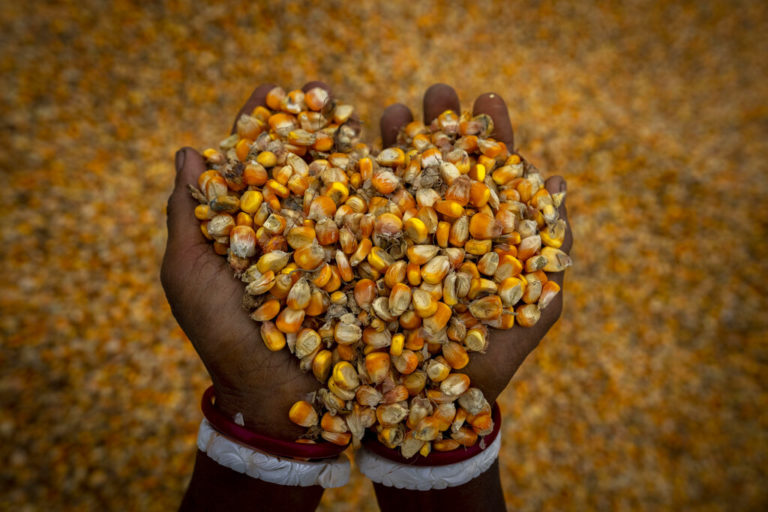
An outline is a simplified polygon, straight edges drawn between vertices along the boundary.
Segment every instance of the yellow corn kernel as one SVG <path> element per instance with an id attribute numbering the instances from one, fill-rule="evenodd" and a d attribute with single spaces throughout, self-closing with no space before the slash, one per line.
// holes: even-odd
<path id="1" fill-rule="evenodd" d="M 377 216 L 374 225 L 374 232 L 387 235 L 398 235 L 402 230 L 403 224 L 402 220 L 396 215 L 387 212 Z"/>
<path id="2" fill-rule="evenodd" d="M 450 270 L 451 266 L 450 262 L 447 256 L 442 255 L 438 255 L 429 260 L 421 269 L 421 277 L 425 283 L 434 284 L 441 283 Z"/>
<path id="3" fill-rule="evenodd" d="M 329 218 L 325 218 L 317 222 L 315 227 L 316 237 L 317 240 L 320 244 L 325 246 L 334 244 L 338 241 L 339 235 L 339 230 L 335 221 Z"/>
<path id="4" fill-rule="evenodd" d="M 451 369 L 450 365 L 441 357 L 442 361 L 435 359 L 431 359 L 427 362 L 426 367 L 427 376 L 434 382 L 440 382 L 446 379 L 449 376 Z"/>
<path id="5" fill-rule="evenodd" d="M 484 296 L 497 293 L 498 289 L 496 283 L 490 280 L 480 278 L 478 279 L 472 279 L 467 297 L 471 300 Z"/>
<path id="6" fill-rule="evenodd" d="M 542 269 L 547 265 L 548 261 L 546 257 L 542 255 L 533 255 L 526 260 L 524 267 L 526 272 L 530 273 L 538 271 Z"/>
<path id="7" fill-rule="evenodd" d="M 250 147 L 253 141 L 248 138 L 241 138 L 235 146 L 235 152 L 237 157 L 241 162 L 246 160 L 247 157 L 250 150 Z"/>
<path id="8" fill-rule="evenodd" d="M 496 166 L 496 162 L 494 158 L 491 158 L 485 155 L 478 155 L 477 160 L 478 164 L 484 166 L 486 173 L 492 173 Z"/>
<path id="9" fill-rule="evenodd" d="M 422 322 L 421 317 L 413 310 L 407 310 L 404 314 L 400 316 L 399 321 L 400 326 L 404 329 L 409 330 L 413 329 L 417 329 L 421 326 Z"/>
<path id="10" fill-rule="evenodd" d="M 399 356 L 393 356 L 392 360 L 396 369 L 403 375 L 407 375 L 413 373 L 417 368 L 420 362 L 418 357 L 414 351 L 405 348 Z"/>
<path id="11" fill-rule="evenodd" d="M 357 249 L 350 258 L 350 264 L 354 267 L 358 265 L 367 258 L 372 249 L 372 244 L 371 240 L 367 238 L 363 238 L 359 243 Z"/>
<path id="12" fill-rule="evenodd" d="M 489 276 L 493 276 L 498 268 L 499 263 L 500 259 L 499 254 L 495 252 L 489 252 L 481 257 L 477 264 L 477 268 L 479 272 L 485 275 Z"/>
<path id="13" fill-rule="evenodd" d="M 389 296 L 388 307 L 391 315 L 397 317 L 403 314 L 407 310 L 411 303 L 411 290 L 408 285 L 401 283 L 397 283 L 392 288 Z"/>
<path id="14" fill-rule="evenodd" d="M 294 354 L 297 358 L 302 359 L 311 355 L 313 355 L 312 364 L 314 364 L 314 357 L 319 353 L 322 341 L 318 332 L 312 329 L 304 328 L 298 334 L 295 341 Z"/>
<path id="15" fill-rule="evenodd" d="M 311 316 L 318 316 L 324 313 L 328 309 L 329 303 L 327 297 L 324 293 L 319 290 L 314 290 L 311 295 L 309 304 L 305 311 L 306 315 Z"/>
<path id="16" fill-rule="evenodd" d="M 339 275 L 344 282 L 351 282 L 354 278 L 354 274 L 352 268 L 346 255 L 341 250 L 337 250 L 335 255 L 336 265 Z"/>
<path id="17" fill-rule="evenodd" d="M 538 307 L 540 310 L 546 308 L 560 291 L 560 286 L 554 281 L 549 280 L 544 283 L 539 299 L 538 303 Z"/>
<path id="18" fill-rule="evenodd" d="M 460 446 L 459 442 L 454 439 L 442 439 L 436 440 L 432 443 L 434 450 L 442 452 L 451 451 L 456 449 Z"/>
<path id="19" fill-rule="evenodd" d="M 225 163 L 225 156 L 215 149 L 211 148 L 207 148 L 202 153 L 203 157 L 209 162 L 215 164 L 221 164 Z"/>
<path id="20" fill-rule="evenodd" d="M 467 333 L 463 341 L 464 346 L 468 351 L 481 352 L 485 351 L 487 344 L 487 332 L 484 326 L 478 326 L 478 327 L 470 329 Z"/>
<path id="21" fill-rule="evenodd" d="M 338 182 L 333 182 L 324 191 L 323 195 L 329 197 L 334 201 L 337 206 L 345 202 L 349 196 L 349 190 L 347 186 L 342 183 Z"/>
<path id="22" fill-rule="evenodd" d="M 325 252 L 321 246 L 316 243 L 313 243 L 295 250 L 293 256 L 294 260 L 298 266 L 304 270 L 314 270 L 325 261 Z"/>
<path id="23" fill-rule="evenodd" d="M 317 425 L 318 421 L 318 415 L 310 403 L 302 400 L 294 403 L 289 410 L 289 419 L 294 423 L 300 426 L 308 428 Z"/>
<path id="24" fill-rule="evenodd" d="M 259 273 L 256 279 L 249 283 L 245 291 L 250 295 L 260 295 L 268 292 L 275 286 L 276 280 L 274 272 L 270 271 L 263 274 Z"/>
<path id="25" fill-rule="evenodd" d="M 274 111 L 278 111 L 281 110 L 282 101 L 286 96 L 286 92 L 282 87 L 276 86 L 267 93 L 265 101 L 268 107 Z"/>
<path id="26" fill-rule="evenodd" d="M 272 179 L 267 181 L 264 187 L 269 189 L 277 196 L 281 198 L 287 198 L 290 196 L 291 192 L 287 187 L 276 180 Z"/>
<path id="27" fill-rule="evenodd" d="M 419 288 L 424 291 L 428 293 L 436 300 L 441 300 L 443 292 L 442 291 L 442 283 L 431 284 L 429 283 L 423 282 Z"/>
<path id="28" fill-rule="evenodd" d="M 383 150 L 376 158 L 377 164 L 387 167 L 396 167 L 405 164 L 405 154 L 403 150 L 396 147 L 391 147 Z"/>
<path id="29" fill-rule="evenodd" d="M 436 212 L 444 216 L 448 220 L 453 221 L 457 219 L 462 216 L 464 212 L 464 208 L 458 202 L 450 200 L 441 200 L 436 202 L 434 208 Z"/>
<path id="30" fill-rule="evenodd" d="M 344 433 L 348 431 L 347 425 L 343 417 L 339 415 L 333 415 L 328 412 L 326 412 L 323 416 L 320 423 L 321 428 L 325 431 L 335 433 Z"/>
<path id="31" fill-rule="evenodd" d="M 274 319 L 280 311 L 281 306 L 279 300 L 269 300 L 263 304 L 258 308 L 251 313 L 251 318 L 255 321 L 260 322 L 264 322 Z"/>
<path id="32" fill-rule="evenodd" d="M 487 170 L 486 166 L 481 163 L 477 163 L 471 167 L 469 173 L 469 177 L 476 181 L 481 183 L 485 181 L 486 173 L 487 175 Z"/>
<path id="33" fill-rule="evenodd" d="M 423 322 L 424 327 L 429 331 L 436 333 L 442 330 L 447 324 L 452 314 L 452 311 L 450 307 L 444 303 L 438 301 L 436 310 L 434 314 L 424 319 Z"/>
<path id="34" fill-rule="evenodd" d="M 373 268 L 379 272 L 384 272 L 390 265 L 394 263 L 394 259 L 383 249 L 379 247 L 372 247 L 367 257 L 367 260 Z"/>
<path id="35" fill-rule="evenodd" d="M 514 277 L 506 278 L 499 284 L 498 293 L 502 301 L 503 306 L 507 307 L 511 307 L 517 304 L 522 299 L 525 286 L 521 279 Z"/>
<path id="36" fill-rule="evenodd" d="M 332 274 L 330 280 L 323 288 L 326 292 L 331 293 L 339 289 L 341 285 L 341 278 L 337 268 L 335 265 L 331 265 L 331 270 Z"/>
<path id="37" fill-rule="evenodd" d="M 274 297 L 281 300 L 286 298 L 290 290 L 294 283 L 292 276 L 280 273 L 275 277 L 274 282 L 274 286 L 270 290 L 270 294 Z M 273 272 L 269 271 L 268 274 Z"/>
<path id="38" fill-rule="evenodd" d="M 520 275 L 524 267 L 522 262 L 515 257 L 510 255 L 503 255 L 500 259 L 496 272 L 494 274 L 494 279 L 498 282 L 502 282 L 506 279 Z"/>
<path id="39" fill-rule="evenodd" d="M 306 278 L 301 278 L 292 286 L 286 298 L 286 305 L 290 308 L 297 310 L 302 310 L 307 308 L 309 304 L 311 296 L 311 291 L 309 283 Z"/>
<path id="40" fill-rule="evenodd" d="M 337 322 L 334 328 L 333 337 L 336 342 L 341 345 L 350 345 L 355 343 L 360 340 L 362 333 L 362 329 L 357 325 L 349 323 Z"/>
<path id="41" fill-rule="evenodd" d="M 237 226 L 246 226 L 252 228 L 253 226 L 253 221 L 251 216 L 243 211 L 236 214 L 235 222 Z"/>
<path id="42" fill-rule="evenodd" d="M 546 246 L 541 249 L 541 256 L 545 258 L 546 262 L 542 268 L 547 272 L 561 272 L 573 264 L 569 255 L 557 248 Z"/>
<path id="43" fill-rule="evenodd" d="M 194 213 L 195 217 L 199 220 L 208 220 L 214 217 L 217 214 L 210 207 L 209 205 L 205 204 L 200 204 L 195 207 Z"/>
<path id="44" fill-rule="evenodd" d="M 422 318 L 427 318 L 433 315 L 437 312 L 438 302 L 431 294 L 419 288 L 420 289 L 414 289 L 412 293 L 412 303 L 417 314 Z"/>
<path id="45" fill-rule="evenodd" d="M 488 239 L 484 240 L 471 239 L 463 246 L 467 253 L 475 255 L 483 255 L 487 253 L 491 250 L 492 246 L 492 240 Z"/>
<path id="46" fill-rule="evenodd" d="M 490 320 L 499 316 L 502 312 L 502 303 L 500 297 L 497 295 L 493 295 L 474 300 L 474 301 L 469 304 L 469 311 L 474 317 L 481 321 Z"/>
<path id="47" fill-rule="evenodd" d="M 365 368 L 371 381 L 375 384 L 382 383 L 389 373 L 390 367 L 390 355 L 385 352 L 373 352 L 365 355 Z"/>
<path id="48" fill-rule="evenodd" d="M 449 396 L 458 396 L 465 392 L 470 387 L 470 379 L 466 374 L 454 373 L 450 375 L 440 383 L 440 391 Z"/>
<path id="49" fill-rule="evenodd" d="M 337 385 L 346 390 L 354 390 L 358 387 L 360 383 L 358 375 L 353 365 L 347 361 L 341 361 L 335 364 L 331 375 Z"/>
<path id="50" fill-rule="evenodd" d="M 284 333 L 279 330 L 274 323 L 268 321 L 262 323 L 260 329 L 262 340 L 268 349 L 272 351 L 279 351 L 286 345 L 286 339 Z"/>
<path id="51" fill-rule="evenodd" d="M 405 337 L 402 333 L 399 333 L 392 336 L 392 338 L 389 352 L 391 356 L 400 356 L 402 353 L 404 345 Z"/>
<path id="52" fill-rule="evenodd" d="M 502 226 L 493 216 L 485 213 L 477 213 L 471 217 L 469 224 L 469 233 L 473 238 L 483 240 L 499 237 L 502 233 Z"/>
<path id="53" fill-rule="evenodd" d="M 416 243 L 419 244 L 426 242 L 429 234 L 426 226 L 422 220 L 414 216 L 405 221 L 404 225 L 404 229 L 407 236 Z"/>
<path id="54" fill-rule="evenodd" d="M 305 310 L 297 310 L 287 307 L 281 311 L 276 320 L 275 324 L 280 331 L 287 334 L 298 333 L 305 316 Z"/>
<path id="55" fill-rule="evenodd" d="M 530 327 L 536 324 L 540 317 L 540 309 L 534 304 L 523 304 L 516 309 L 516 320 L 518 324 L 524 327 Z"/>
<path id="56" fill-rule="evenodd" d="M 332 352 L 328 350 L 324 349 L 317 353 L 317 354 L 313 360 L 312 365 L 312 371 L 315 377 L 321 382 L 325 383 L 329 375 L 332 363 Z"/>
<path id="57" fill-rule="evenodd" d="M 451 367 L 456 370 L 464 368 L 469 363 L 469 356 L 465 347 L 458 343 L 454 342 L 448 342 L 442 346 L 442 355 Z"/>
<path id="58" fill-rule="evenodd" d="M 457 286 L 457 274 L 451 271 L 446 277 L 443 283 L 442 298 L 444 303 L 449 306 L 455 306 L 459 301 Z"/>
<path id="59" fill-rule="evenodd" d="M 413 329 L 407 333 L 404 346 L 407 350 L 418 351 L 422 349 L 426 341 L 424 337 L 425 332 L 420 329 Z"/>
<path id="60" fill-rule="evenodd" d="M 422 392 L 426 385 L 427 379 L 426 373 L 422 371 L 416 371 L 404 377 L 402 381 L 408 392 L 411 397 L 415 396 Z"/>
<path id="61" fill-rule="evenodd" d="M 283 251 L 273 251 L 273 252 L 262 255 L 256 264 L 259 271 L 263 274 L 269 271 L 277 272 L 287 265 L 290 260 L 291 256 L 290 254 Z"/>
<path id="62" fill-rule="evenodd" d="M 504 308 L 499 316 L 493 319 L 489 320 L 484 323 L 489 326 L 498 329 L 506 330 L 510 329 L 514 326 L 515 322 L 515 313 L 513 308 Z"/>
<path id="63" fill-rule="evenodd" d="M 408 281 L 411 286 L 418 286 L 421 282 L 421 270 L 419 264 L 413 262 L 409 262 L 406 267 L 406 274 Z"/>
<path id="64" fill-rule="evenodd" d="M 256 162 L 266 168 L 270 168 L 275 166 L 277 162 L 277 157 L 273 152 L 267 151 L 262 151 L 256 158 Z"/>

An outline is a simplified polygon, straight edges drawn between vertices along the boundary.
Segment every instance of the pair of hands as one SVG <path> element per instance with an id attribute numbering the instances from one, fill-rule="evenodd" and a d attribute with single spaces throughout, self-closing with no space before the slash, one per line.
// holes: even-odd
<path id="1" fill-rule="evenodd" d="M 258 326 L 241 306 L 244 284 L 233 276 L 226 258 L 216 255 L 201 233 L 194 215 L 195 202 L 186 185 L 196 185 L 198 176 L 206 170 L 202 156 L 192 148 L 183 148 L 177 154 L 175 187 L 168 201 L 167 214 L 168 239 L 161 272 L 161 280 L 173 314 L 200 356 L 212 379 L 218 408 L 230 417 L 241 411 L 247 428 L 265 435 L 286 440 L 295 440 L 305 430 L 288 421 L 288 410 L 293 403 L 321 386 L 313 375 L 300 370 L 298 360 L 286 350 L 271 353 L 261 341 Z M 517 325 L 506 331 L 492 329 L 486 354 L 473 353 L 469 365 L 462 370 L 492 403 L 501 393 L 524 360 L 560 316 L 562 309 L 562 291 L 543 312 L 539 321 L 534 327 L 524 328 Z M 514 149 L 514 136 L 506 105 L 499 95 L 488 93 L 477 97 L 473 107 L 474 114 L 485 113 L 493 118 L 495 128 L 492 136 Z M 461 112 L 458 96 L 452 88 L 443 84 L 435 84 L 426 91 L 423 101 L 424 121 L 427 125 L 446 109 Z M 385 110 L 379 123 L 384 147 L 394 145 L 398 131 L 414 119 L 411 111 L 403 104 L 395 104 Z M 266 94 L 274 85 L 263 85 L 256 88 L 234 119 L 265 103 Z M 546 179 L 546 188 L 552 193 L 565 190 L 565 182 L 559 175 Z M 309 82 L 303 88 L 304 92 L 318 86 L 332 92 L 323 82 Z M 569 253 L 572 243 L 570 225 L 562 249 Z M 563 288 L 563 272 L 548 275 Z M 558 214 L 567 220 L 564 203 Z"/>

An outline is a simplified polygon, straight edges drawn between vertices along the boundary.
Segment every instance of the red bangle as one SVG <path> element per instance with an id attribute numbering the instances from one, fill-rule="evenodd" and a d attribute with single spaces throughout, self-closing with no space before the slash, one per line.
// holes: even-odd
<path id="1" fill-rule="evenodd" d="M 213 402 L 214 394 L 214 389 L 212 385 L 203 394 L 201 407 L 204 415 L 213 428 L 222 434 L 241 443 L 272 455 L 301 459 L 319 459 L 332 458 L 341 454 L 347 447 L 341 446 L 330 443 L 308 444 L 281 440 L 262 435 L 249 430 L 235 423 L 215 407 Z"/>
<path id="2" fill-rule="evenodd" d="M 373 436 L 368 435 L 364 438 L 362 443 L 369 451 L 400 464 L 418 466 L 440 466 L 457 463 L 468 459 L 476 455 L 482 451 L 494 441 L 500 432 L 501 418 L 499 406 L 494 402 L 492 406 L 492 418 L 494 423 L 494 427 L 491 433 L 481 438 L 482 441 L 468 448 L 461 449 L 461 448 L 446 452 L 439 452 L 433 451 L 427 457 L 417 454 L 409 459 L 403 458 L 398 450 L 388 448 L 382 444 Z"/>

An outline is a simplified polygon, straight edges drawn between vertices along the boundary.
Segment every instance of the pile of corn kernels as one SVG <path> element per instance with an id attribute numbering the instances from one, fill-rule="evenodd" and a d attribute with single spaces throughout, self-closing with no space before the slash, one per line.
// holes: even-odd
<path id="1" fill-rule="evenodd" d="M 367 428 L 375 431 L 380 442 L 407 457 L 471 446 L 494 429 L 489 402 L 462 371 L 473 353 L 486 350 L 489 328 L 531 327 L 561 289 L 545 272 L 563 272 L 572 262 L 561 249 L 567 227 L 557 210 L 565 193 L 549 194 L 537 169 L 490 136 L 494 128 L 491 116 L 445 111 L 429 126 L 413 121 L 400 132 L 397 145 L 375 154 L 359 140 L 361 131 L 352 106 L 334 101 L 323 88 L 287 92 L 276 86 L 266 97 L 267 104 L 239 117 L 235 133 L 204 154 L 208 167 L 190 192 L 201 202 L 194 212 L 217 254 L 226 255 L 234 273 L 246 283 L 243 305 L 260 325 L 261 339 L 272 352 L 287 347 L 324 386 L 310 400 L 298 400 L 289 411 L 291 421 L 308 429 L 303 440 L 323 439 L 342 446 L 362 440 Z"/>

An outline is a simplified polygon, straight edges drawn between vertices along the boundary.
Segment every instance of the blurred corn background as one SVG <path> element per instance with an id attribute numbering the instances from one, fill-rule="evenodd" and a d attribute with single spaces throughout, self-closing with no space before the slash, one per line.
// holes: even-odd
<path id="1" fill-rule="evenodd" d="M 339 97 L 357 106 L 369 140 L 377 138 L 378 119 L 385 105 L 401 100 L 421 116 L 421 95 L 435 81 L 453 84 L 467 109 L 478 94 L 494 90 L 507 101 L 516 128 L 516 147 L 547 174 L 565 175 L 569 186 L 567 202 L 576 241 L 566 281 L 564 315 L 499 398 L 504 414 L 501 477 L 509 508 L 528 510 L 765 510 L 768 506 L 768 343 L 768 157 L 767 4 L 763 2 L 460 2 L 356 1 L 205 4 L 183 0 L 164 3 L 90 1 L 0 3 L 0 168 L 0 338 L 0 508 L 10 510 L 167 510 L 177 508 L 193 467 L 200 395 L 209 382 L 204 368 L 172 317 L 158 279 L 165 238 L 165 204 L 173 183 L 173 154 L 182 144 L 202 148 L 221 141 L 253 87 L 269 81 L 294 89 L 313 79 L 324 79 Z M 319 509 L 326 511 L 377 510 L 371 485 L 355 469 L 349 486 L 326 492 Z"/>

